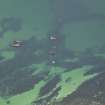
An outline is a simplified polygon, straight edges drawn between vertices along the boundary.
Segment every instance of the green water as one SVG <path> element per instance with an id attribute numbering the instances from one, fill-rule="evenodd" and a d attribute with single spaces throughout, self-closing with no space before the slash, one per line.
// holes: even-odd
<path id="1" fill-rule="evenodd" d="M 48 32 L 52 27 L 53 22 L 52 20 L 53 16 L 50 12 L 48 4 L 48 0 L 43 0 L 45 1 L 39 0 L 34 0 L 36 1 L 30 0 L 31 1 L 25 0 L 11 0 L 9 1 L 5 0 L 1 0 L 0 3 L 0 15 L 1 15 L 0 19 L 4 18 L 2 17 L 6 17 L 10 16 L 22 18 L 23 22 L 23 29 L 19 32 L 13 33 L 15 32 L 9 32 L 5 33 L 4 37 L 0 40 L 0 48 L 4 48 L 7 47 L 12 40 L 25 39 L 27 39 L 33 36 L 37 36 L 38 38 L 42 38 L 46 36 L 46 32 L 47 34 Z"/>
<path id="2" fill-rule="evenodd" d="M 60 89 L 59 94 L 56 98 L 57 100 L 61 100 L 66 96 L 69 94 L 70 94 L 76 90 L 81 84 L 87 80 L 92 78 L 98 74 L 91 75 L 85 76 L 84 77 L 84 73 L 85 73 L 87 72 L 83 70 L 87 70 L 87 71 L 91 69 L 93 67 L 91 66 L 84 66 L 84 67 L 76 69 L 70 72 L 64 73 L 63 71 L 62 76 L 62 81 L 57 84 L 57 88 L 59 86 L 61 86 L 61 91 Z M 12 97 L 7 100 L 9 100 L 12 102 L 8 105 L 30 105 L 30 103 L 38 99 L 44 98 L 44 97 L 48 96 L 48 95 L 38 98 L 38 95 L 40 91 L 40 88 L 45 85 L 46 82 L 42 80 L 41 82 L 40 82 L 36 85 L 35 86 L 32 90 L 26 92 Z M 0 101 L 0 105 L 7 105 L 5 101 L 5 99 L 4 101 L 1 97 Z M 70 77 L 71 79 L 71 81 L 67 83 L 66 84 L 65 80 Z M 54 72 L 51 71 L 50 75 L 55 75 L 56 71 L 55 72 L 53 71 Z M 60 71 L 61 71 L 61 68 L 57 68 L 56 70 Z M 60 74 L 60 72 L 57 73 Z M 51 69 L 54 69 L 55 70 L 54 68 Z"/>
<path id="3" fill-rule="evenodd" d="M 14 58 L 16 53 L 12 51 L 8 51 L 8 47 L 9 47 L 13 40 L 25 40 L 31 38 L 32 36 L 36 36 L 39 39 L 45 38 L 49 31 L 53 29 L 56 27 L 55 22 L 55 17 L 54 13 L 52 13 L 50 9 L 49 0 L 0 0 L 0 20 L 4 17 L 12 16 L 21 18 L 23 20 L 23 24 L 22 28 L 19 32 L 15 32 L 9 31 L 5 33 L 3 37 L 0 38 L 0 49 L 4 49 L 3 53 L 2 51 L 0 56 L 4 57 L 5 60 L 9 60 Z M 88 21 L 74 22 L 69 22 L 65 24 L 64 24 L 62 32 L 67 38 L 66 39 L 66 45 L 67 47 L 77 51 L 83 50 L 86 48 L 95 46 L 99 46 L 105 43 L 105 22 L 98 20 L 99 21 L 93 20 L 86 20 Z M 96 74 L 85 76 L 84 75 L 87 71 L 91 69 L 91 66 L 83 66 L 83 67 L 75 69 L 69 72 L 64 72 L 65 69 L 58 67 L 51 67 L 49 72 L 48 77 L 52 77 L 57 74 L 61 74 L 61 81 L 57 84 L 56 88 L 60 86 L 61 86 L 61 90 L 59 92 L 58 96 L 53 98 L 59 99 L 57 100 L 62 99 L 61 100 L 69 94 L 73 93 L 81 84 L 90 79 L 96 76 L 98 74 Z M 32 90 L 26 92 L 9 98 L 9 100 L 12 102 L 8 105 L 30 105 L 30 103 L 38 99 L 46 97 L 50 95 L 53 91 L 53 90 L 48 94 L 42 97 L 38 97 L 41 87 L 45 86 L 45 81 L 41 80 Z M 105 9 L 104 4 L 105 4 L 104 0 L 100 0 L 100 4 L 98 0 L 96 0 L 94 4 L 94 0 L 88 0 L 90 1 L 85 0 L 84 2 L 92 13 L 100 13 L 98 14 L 104 13 L 105 15 Z M 35 68 L 39 69 L 32 74 L 34 75 L 44 70 L 42 69 L 46 67 L 44 63 L 42 64 L 34 64 L 28 67 L 31 68 Z M 0 98 L 0 105 L 7 105 L 5 99 Z M 71 78 L 71 81 L 66 83 L 67 82 L 65 82 L 67 78 Z M 40 51 L 35 53 L 36 54 L 40 53 Z M 96 56 L 100 56 L 101 55 L 96 55 Z"/>
<path id="4" fill-rule="evenodd" d="M 23 22 L 23 29 L 19 32 L 7 32 L 1 40 L 0 38 L 0 48 L 4 48 L 8 46 L 11 41 L 15 39 L 15 40 L 20 39 L 26 39 L 34 35 L 38 37 L 38 38 L 42 38 L 45 37 L 48 32 L 54 27 L 55 22 L 54 14 L 51 12 L 48 0 L 43 0 L 45 1 L 39 0 L 8 0 L 10 1 L 4 0 L 0 0 L 0 19 L 2 19 L 4 17 L 13 16 L 17 17 L 22 18 Z M 104 25 L 103 27 L 101 26 L 105 24 L 102 22 L 104 21 L 93 21 L 89 20 L 89 21 L 78 22 L 70 23 L 64 25 L 64 29 L 63 33 L 68 37 L 67 40 L 67 44 L 68 42 L 67 46 L 77 50 L 86 48 L 91 46 L 95 46 L 95 45 L 104 43 L 104 39 L 105 29 Z M 97 1 L 96 3 L 96 0 L 94 5 L 93 2 L 95 0 L 91 0 L 93 1 L 91 3 L 86 1 L 83 2 L 87 4 L 87 6 L 92 13 L 105 13 L 105 9 L 103 5 L 104 0 L 100 0 L 100 2 Z M 101 9 L 100 7 L 101 5 Z M 81 39 L 82 37 L 82 41 Z M 68 46 L 69 45 L 71 46 Z"/>

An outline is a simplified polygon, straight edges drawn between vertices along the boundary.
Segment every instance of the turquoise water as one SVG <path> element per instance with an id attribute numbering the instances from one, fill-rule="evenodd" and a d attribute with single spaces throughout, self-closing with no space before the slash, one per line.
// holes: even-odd
<path id="1" fill-rule="evenodd" d="M 49 4 L 50 0 L 43 0 L 45 1 L 39 0 L 34 0 L 36 1 L 30 0 L 12 0 L 8 1 L 2 0 L 0 2 L 0 15 L 1 13 L 0 19 L 4 18 L 2 17 L 6 17 L 10 16 L 22 18 L 23 22 L 23 27 L 21 31 L 16 33 L 12 32 L 6 32 L 2 40 L 0 40 L 1 46 L 1 48 L 7 46 L 12 41 L 10 40 L 22 39 L 26 39 L 34 35 L 40 38 L 41 38 L 47 35 L 46 34 L 56 26 L 54 26 L 56 19 L 55 20 L 56 15 L 52 12 Z M 64 24 L 64 26 L 63 33 L 68 37 L 67 40 L 67 46 L 70 46 L 71 48 L 80 49 L 86 48 L 92 46 L 99 45 L 104 43 L 104 36 L 105 30 L 104 23 L 101 19 L 97 20 L 92 19 L 94 20 L 89 19 L 91 20 L 79 21 L 68 21 L 68 23 Z M 83 1 L 84 5 L 82 5 L 87 7 L 91 15 L 91 13 L 98 14 L 104 14 L 105 9 L 104 8 L 103 3 L 104 5 L 104 1 L 101 0 L 100 2 L 96 1 L 98 2 L 95 1 L 95 5 L 93 2 L 94 0 L 88 2 L 87 1 Z M 82 37 L 82 41 L 81 39 Z M 56 2 L 55 3 L 56 5 Z"/>
<path id="2" fill-rule="evenodd" d="M 90 80 L 95 78 L 96 77 L 102 73 L 98 72 L 95 72 L 91 74 L 87 75 L 84 74 L 88 72 L 88 71 L 92 71 L 95 65 L 93 64 L 83 64 L 82 66 L 78 66 L 77 65 L 77 61 L 79 64 L 79 57 L 77 56 L 81 55 L 81 52 L 86 50 L 88 48 L 92 48 L 96 47 L 97 48 L 101 46 L 105 45 L 105 13 L 104 0 L 99 0 L 101 1 L 95 0 L 77 0 L 79 1 L 73 0 L 64 0 L 53 0 L 55 1 L 47 0 L 0 0 L 0 30 L 1 34 L 3 30 L 1 24 L 2 23 L 2 19 L 12 17 L 20 19 L 22 21 L 21 25 L 22 25 L 20 30 L 16 32 L 11 29 L 4 32 L 2 37 L 2 34 L 0 36 L 0 57 L 3 57 L 3 60 L 0 61 L 0 70 L 1 74 L 5 72 L 5 78 L 1 77 L 0 85 L 5 86 L 5 83 L 1 82 L 10 79 L 15 75 L 15 69 L 18 74 L 17 70 L 22 71 L 29 69 L 31 71 L 32 68 L 32 74 L 26 77 L 28 78 L 32 78 L 38 74 L 38 73 L 41 75 L 47 72 L 46 71 L 50 72 L 45 76 L 45 78 L 38 81 L 40 82 L 34 84 L 33 88 L 30 89 L 26 91 L 15 95 L 9 96 L 7 94 L 7 98 L 2 97 L 2 93 L 0 90 L 0 105 L 29 105 L 33 102 L 38 100 L 45 99 L 54 93 L 56 89 L 60 87 L 60 89 L 55 96 L 54 95 L 51 99 L 52 102 L 54 99 L 62 101 L 69 95 L 73 94 L 76 90 L 78 90 L 81 85 Z M 71 61 L 75 65 L 78 67 L 70 68 L 70 69 L 57 66 L 51 66 L 46 65 L 46 60 L 40 63 L 34 63 L 36 62 L 28 63 L 30 62 L 34 59 L 33 54 L 32 58 L 27 58 L 27 56 L 31 57 L 31 51 L 32 50 L 32 55 L 34 52 L 35 57 L 36 57 L 35 60 L 40 60 L 38 59 L 42 57 L 37 58 L 36 56 L 39 56 L 43 53 L 40 46 L 39 45 L 38 51 L 31 49 L 30 51 L 30 46 L 34 48 L 35 45 L 31 45 L 25 48 L 23 47 L 14 49 L 16 48 L 11 47 L 12 44 L 14 40 L 21 40 L 27 44 L 27 41 L 31 39 L 29 38 L 36 37 L 40 44 L 42 42 L 47 39 L 46 38 L 51 31 L 52 34 L 52 31 L 56 31 L 61 34 L 65 36 L 65 47 L 69 49 L 74 51 L 76 55 L 73 62 L 73 59 L 68 57 L 65 60 L 65 62 L 70 62 L 70 63 L 72 67 Z M 60 76 L 60 80 L 50 92 L 40 96 L 40 92 L 43 87 L 56 76 Z M 104 56 L 105 52 L 100 54 L 96 52 L 95 57 L 100 57 L 105 60 Z M 4 72 L 3 72 L 4 67 L 8 71 Z M 21 67 L 21 63 L 27 66 Z M 14 71 L 10 72 L 12 67 L 13 66 Z M 26 60 L 22 59 L 22 54 Z M 27 60 L 28 61 L 29 59 L 29 62 L 23 63 Z M 10 103 L 6 103 L 9 99 Z M 14 62 L 19 63 L 15 65 Z M 24 54 L 28 51 L 27 55 Z M 70 7 L 66 8 L 66 5 Z M 46 46 L 45 50 L 46 50 L 48 46 Z M 68 82 L 64 82 L 67 80 L 68 78 Z M 7 23 L 7 27 L 8 25 L 10 23 Z M 45 51 L 45 56 L 47 52 Z M 6 63 L 8 65 L 5 67 Z M 25 79 L 23 78 L 24 81 L 26 78 L 25 76 Z M 46 45 L 50 45 L 49 43 Z M 88 53 L 86 53 L 87 57 Z M 67 1 L 68 5 L 66 3 Z M 14 83 L 11 86 L 12 89 L 12 86 Z M 2 86 L 0 88 L 1 90 Z M 3 93 L 6 94 L 6 92 Z M 62 48 L 62 43 L 61 46 Z M 60 55 L 59 53 L 58 56 Z"/>

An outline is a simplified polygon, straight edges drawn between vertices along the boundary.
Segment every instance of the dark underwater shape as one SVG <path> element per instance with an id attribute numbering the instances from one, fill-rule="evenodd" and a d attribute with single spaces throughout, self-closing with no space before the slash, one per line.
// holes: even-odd
<path id="1" fill-rule="evenodd" d="M 52 98 L 58 95 L 60 90 L 61 90 L 61 86 L 57 87 L 59 88 L 56 88 L 52 94 L 46 98 L 44 99 L 47 100 L 49 102 L 50 102 Z"/>
<path id="2" fill-rule="evenodd" d="M 67 103 L 72 103 L 74 99 L 75 102 L 75 99 L 81 98 L 80 97 L 84 99 L 84 98 L 90 101 L 93 101 L 91 100 L 96 101 L 97 101 L 101 103 L 101 104 L 98 105 L 105 105 L 105 99 L 104 101 L 105 93 L 105 88 L 104 90 L 105 84 L 105 73 L 100 73 L 99 75 L 94 78 L 89 80 L 84 83 L 73 93 L 64 98 L 64 100 L 63 101 Z M 91 105 L 90 103 L 89 105 Z"/>
<path id="3" fill-rule="evenodd" d="M 22 69 L 23 67 L 27 68 L 29 66 L 33 64 L 37 64 L 39 63 L 46 62 L 47 59 L 48 61 L 49 54 L 48 56 L 46 52 L 48 51 L 45 46 L 50 44 L 45 40 L 38 40 L 34 37 L 30 39 L 25 41 L 24 42 L 24 46 L 21 48 L 17 50 L 12 48 L 11 50 L 13 50 L 16 52 L 16 56 L 11 60 L 6 61 L 2 63 L 0 63 L 0 88 L 1 96 L 11 95 L 15 95 L 29 90 L 33 88 L 34 84 L 36 84 L 42 80 L 45 80 L 45 76 L 49 75 L 47 74 L 49 73 L 44 71 L 47 71 L 43 69 L 43 74 L 42 72 L 37 74 L 33 76 L 31 75 L 33 71 L 26 69 L 23 72 Z M 98 64 L 96 71 L 92 72 L 90 70 L 90 73 L 94 73 L 99 71 L 98 70 L 99 69 L 102 67 L 103 68 L 100 72 L 104 71 L 104 61 L 102 58 L 94 56 L 93 52 L 86 50 L 85 52 L 81 52 L 80 56 L 78 56 L 79 60 L 78 60 L 74 62 L 65 62 L 64 60 L 68 59 L 69 58 L 74 58 L 75 56 L 74 52 L 69 50 L 70 49 L 65 48 L 65 45 L 63 45 L 63 47 L 59 47 L 58 45 L 58 49 L 60 49 L 60 53 L 59 50 L 56 54 L 57 58 L 58 61 L 56 65 L 52 65 L 55 66 L 62 67 L 66 69 L 65 72 L 69 70 L 72 70 L 76 68 L 80 67 L 84 65 L 96 65 Z M 43 96 L 50 92 L 56 85 L 60 80 L 60 78 L 59 76 L 55 76 L 54 78 L 48 81 L 45 86 L 42 87 L 40 91 L 40 96 Z M 41 50 L 43 52 L 38 55 L 38 56 L 34 54 L 37 50 Z M 9 93 L 5 93 L 5 91 L 8 86 Z M 62 45 L 63 41 L 62 43 L 59 43 Z M 69 56 L 69 52 L 71 52 L 70 54 Z M 35 68 L 36 70 L 38 69 L 36 68 Z M 4 85 L 2 84 L 5 83 Z M 12 89 L 11 87 L 12 85 Z M 42 48 L 44 49 L 41 49 Z M 20 79 L 17 79 L 18 78 Z"/>
<path id="4" fill-rule="evenodd" d="M 1 28 L 2 26 L 3 30 L 7 31 L 5 30 L 11 30 L 15 32 L 20 31 L 20 30 L 22 27 L 22 20 L 20 18 L 16 17 L 7 17 L 3 18 L 3 20 L 1 22 Z"/>
<path id="5" fill-rule="evenodd" d="M 10 104 L 11 102 L 9 100 L 5 103 Z"/>
<path id="6" fill-rule="evenodd" d="M 31 65 L 31 64 L 35 64 L 36 62 L 36 64 L 44 62 L 48 59 L 47 51 L 49 50 L 45 48 L 47 47 L 46 44 L 46 40 L 43 40 L 43 39 L 40 41 L 38 40 L 34 37 L 31 38 L 31 39 L 24 41 L 24 46 L 23 46 L 20 48 L 18 50 L 10 47 L 11 50 L 15 51 L 16 55 L 12 60 L 8 60 L 4 62 L 0 63 L 0 73 L 1 91 L 5 93 L 5 87 L 7 87 L 8 87 L 9 90 L 9 95 L 13 95 L 21 93 L 29 89 L 32 89 L 35 82 L 36 85 L 39 81 L 40 81 L 44 79 L 47 74 L 45 73 L 40 73 L 36 75 L 32 76 L 31 75 L 29 80 L 29 77 L 27 80 L 24 76 L 26 76 L 30 75 L 30 73 L 32 74 L 31 70 L 29 74 L 26 73 L 27 72 L 27 68 L 25 73 L 25 70 L 24 73 L 24 74 L 23 78 L 20 77 L 20 75 L 23 71 L 22 70 L 23 67 L 25 67 L 25 68 Z M 41 50 L 42 53 L 38 54 L 40 55 L 35 55 L 35 52 L 39 50 Z M 18 76 L 21 78 L 19 78 L 17 82 L 15 82 L 16 78 L 18 78 Z M 9 85 L 10 83 L 13 87 L 11 92 L 11 87 L 8 86 L 11 86 Z M 5 86 L 3 84 L 3 86 L 2 88 L 2 83 L 5 82 Z M 24 79 L 24 80 L 22 83 L 21 79 Z M 6 95 L 4 93 L 0 96 Z M 24 88 L 24 86 L 27 86 L 27 87 L 28 88 Z M 50 45 L 48 43 L 47 41 L 47 45 Z M 15 83 L 19 84 L 17 86 Z M 21 87 L 21 88 L 19 91 L 18 89 Z M 23 85 L 19 85 L 20 84 L 22 84 L 23 83 Z M 61 46 L 60 50 L 62 48 Z M 45 72 L 47 70 L 43 71 Z M 17 72 L 18 70 L 19 74 Z M 60 51 L 59 53 L 61 53 Z M 26 85 L 30 85 L 28 86 Z M 3 89 L 4 89 L 3 91 L 2 89 Z"/>
<path id="7" fill-rule="evenodd" d="M 56 87 L 57 83 L 61 80 L 59 75 L 57 75 L 54 77 L 45 84 L 46 85 L 42 87 L 39 94 L 41 96 L 45 95 L 52 91 L 52 89 Z"/>
<path id="8" fill-rule="evenodd" d="M 84 74 L 87 75 L 88 75 L 96 73 L 101 73 L 105 72 L 105 59 L 102 59 L 98 61 L 100 62 L 95 65 L 94 66 L 93 68 L 86 73 Z"/>
<path id="9" fill-rule="evenodd" d="M 80 53 L 78 57 L 79 58 L 78 63 L 78 64 L 87 65 L 96 65 L 101 63 L 99 62 L 105 61 L 100 57 L 95 56 L 96 52 L 95 52 L 90 48 L 89 48 L 87 49 L 83 52 Z"/>
<path id="10" fill-rule="evenodd" d="M 6 61 L 2 63 L 0 63 L 0 81 L 1 85 L 0 86 L 1 96 L 11 95 L 15 95 L 32 89 L 34 85 L 35 84 L 36 84 L 42 80 L 45 80 L 45 76 L 48 76 L 48 73 L 43 70 L 43 73 L 39 73 L 33 76 L 31 75 L 32 73 L 32 71 L 29 72 L 26 68 L 23 72 L 22 69 L 24 67 L 28 68 L 27 67 L 33 64 L 39 64 L 43 62 L 45 63 L 48 59 L 49 58 L 48 51 L 52 46 L 53 45 L 52 43 L 50 47 L 50 42 L 47 40 L 48 36 L 45 41 L 43 39 L 39 41 L 37 38 L 33 37 L 28 40 L 24 41 L 24 46 L 17 50 L 17 49 L 10 48 L 10 49 L 15 51 L 16 53 L 16 57 L 15 55 L 14 59 Z M 103 60 L 102 58 L 98 58 L 94 56 L 94 53 L 88 50 L 84 51 L 86 52 L 81 52 L 80 56 L 78 56 L 79 60 L 74 62 L 65 62 L 64 60 L 68 59 L 69 58 L 74 58 L 76 57 L 73 51 L 70 50 L 65 47 L 65 40 L 64 42 L 63 37 L 58 31 L 57 35 L 61 35 L 61 39 L 58 46 L 57 47 L 56 59 L 58 60 L 57 64 L 52 66 L 56 66 L 66 68 L 66 71 L 80 67 L 84 65 L 93 65 L 100 64 L 104 61 Z M 46 84 L 46 85 L 41 88 L 39 96 L 43 96 L 47 94 L 53 90 L 53 89 L 60 80 L 60 75 L 59 77 L 58 75 L 53 78 L 49 77 L 52 80 L 49 80 Z M 42 53 L 38 54 L 40 55 L 35 55 L 35 52 L 39 50 L 41 50 Z M 8 86 L 9 91 L 8 91 L 9 93 L 4 92 L 7 88 Z M 50 100 L 51 95 L 50 97 L 46 97 L 46 99 Z M 1 84 L 5 82 L 5 84 L 3 85 Z M 46 48 L 47 46 L 48 44 L 48 48 Z M 54 93 L 53 91 L 52 95 Z M 11 87 L 12 85 L 12 89 Z M 63 46 L 60 46 L 61 45 Z M 20 79 L 17 79 L 18 78 Z"/>
<path id="11" fill-rule="evenodd" d="M 2 29 L 0 33 L 0 37 L 2 37 L 5 32 L 10 31 L 17 32 L 21 30 L 22 28 L 22 19 L 21 19 L 17 17 L 5 17 L 1 20 L 0 21 L 0 25 L 1 29 Z"/>
<path id="12" fill-rule="evenodd" d="M 7 77 L 6 75 L 5 78 L 1 78 L 0 83 L 0 93 L 2 94 L 0 94 L 2 97 L 16 95 L 16 94 L 20 94 L 21 93 L 29 90 L 33 88 L 34 84 L 32 82 L 33 78 L 32 77 L 32 72 L 29 70 L 18 70 L 11 73 L 8 73 Z M 5 90 L 9 89 L 8 90 L 8 91 Z"/>
<path id="13" fill-rule="evenodd" d="M 66 102 L 65 101 L 63 105 L 104 105 L 102 103 L 96 100 L 89 99 L 81 97 L 77 97 L 79 98 L 75 98 L 71 101 L 73 102 L 68 103 Z"/>
<path id="14" fill-rule="evenodd" d="M 41 55 L 38 56 L 34 54 L 39 48 L 39 46 L 36 39 L 31 39 L 27 41 L 24 41 L 24 43 L 25 45 L 21 48 L 17 50 L 17 49 L 10 48 L 10 49 L 15 51 L 16 52 L 16 56 L 11 60 L 6 60 L 8 61 L 2 62 L 0 64 L 0 88 L 1 96 L 4 96 L 8 94 L 4 92 L 6 91 L 5 90 L 7 86 L 9 91 L 8 95 L 13 95 L 21 93 L 27 90 L 27 91 L 33 88 L 34 82 L 33 84 L 33 80 L 36 84 L 37 82 L 35 81 L 39 81 L 45 78 L 40 78 L 36 76 L 31 76 L 32 72 L 30 69 L 30 73 L 28 70 L 31 68 L 28 69 L 27 67 L 31 65 L 36 63 L 40 63 L 44 61 L 43 60 L 45 61 L 45 58 Z M 23 72 L 22 68 L 24 67 L 26 68 Z M 11 86 L 13 86 L 12 88 L 11 90 Z M 22 74 L 22 78 L 21 76 Z M 34 45 L 36 46 L 33 46 Z M 20 79 L 17 79 L 18 78 Z"/>
<path id="15" fill-rule="evenodd" d="M 1 62 L 4 58 L 5 57 L 0 56 L 0 60 Z"/>
<path id="16" fill-rule="evenodd" d="M 52 94 L 46 97 L 33 102 L 32 101 L 32 105 L 35 104 L 43 104 L 43 101 L 50 102 L 52 98 L 58 95 L 59 93 L 58 94 L 59 90 L 60 92 L 61 86 L 58 87 L 54 90 Z M 47 105 L 46 103 L 45 105 Z M 53 105 L 54 105 L 54 104 L 53 103 Z M 63 105 L 63 104 L 62 103 L 62 105 Z"/>

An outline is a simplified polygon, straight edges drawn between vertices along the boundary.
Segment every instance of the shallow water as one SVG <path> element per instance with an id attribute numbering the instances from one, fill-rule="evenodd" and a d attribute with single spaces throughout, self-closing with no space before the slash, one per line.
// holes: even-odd
<path id="1" fill-rule="evenodd" d="M 104 74 L 105 66 L 104 67 L 105 59 L 104 55 L 105 53 L 105 13 L 104 0 L 52 0 L 54 1 L 48 0 L 0 0 L 0 55 L 1 59 L 0 64 L 0 105 L 30 105 L 33 103 L 40 103 L 44 100 L 51 103 L 55 100 L 67 105 L 74 102 L 73 98 L 77 99 L 81 97 L 90 100 L 90 98 L 94 101 L 98 101 L 104 105 L 105 92 L 104 85 L 105 78 Z M 18 40 L 22 41 L 23 45 L 20 47 L 12 47 L 13 42 Z M 50 39 L 51 36 L 56 39 Z M 93 90 L 90 94 L 88 93 Z"/>

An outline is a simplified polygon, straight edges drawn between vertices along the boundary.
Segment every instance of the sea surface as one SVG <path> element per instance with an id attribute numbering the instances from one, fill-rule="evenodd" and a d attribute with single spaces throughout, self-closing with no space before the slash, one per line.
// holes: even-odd
<path id="1" fill-rule="evenodd" d="M 105 43 L 105 1 L 103 0 L 0 0 L 0 105 L 105 105 Z M 18 44 L 20 46 L 14 46 Z"/>

